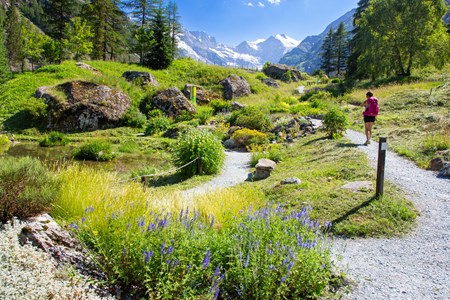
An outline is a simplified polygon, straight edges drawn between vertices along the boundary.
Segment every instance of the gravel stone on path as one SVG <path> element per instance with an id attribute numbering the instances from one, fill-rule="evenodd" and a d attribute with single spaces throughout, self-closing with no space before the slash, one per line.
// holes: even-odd
<path id="1" fill-rule="evenodd" d="M 416 208 L 420 213 L 417 226 L 412 233 L 404 237 L 387 239 L 344 239 L 336 238 L 334 248 L 335 254 L 342 257 L 342 261 L 336 263 L 357 282 L 357 287 L 346 297 L 349 299 L 450 299 L 450 179 L 437 178 L 437 173 L 420 169 L 411 162 L 389 151 L 386 158 L 385 173 L 385 179 L 395 184 L 406 192 L 408 199 L 413 202 Z M 362 134 L 348 129 L 346 137 L 356 144 L 359 149 L 366 152 L 372 166 L 376 169 L 378 150 L 378 143 L 374 142 L 367 146 L 362 145 L 366 137 Z"/>

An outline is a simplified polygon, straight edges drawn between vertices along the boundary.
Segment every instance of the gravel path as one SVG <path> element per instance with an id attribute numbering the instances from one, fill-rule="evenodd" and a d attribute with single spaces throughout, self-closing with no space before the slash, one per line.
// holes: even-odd
<path id="1" fill-rule="evenodd" d="M 227 150 L 225 153 L 226 155 L 223 169 L 221 173 L 210 181 L 191 189 L 183 191 L 182 194 L 186 201 L 185 206 L 192 204 L 192 199 L 196 196 L 207 193 L 213 191 L 217 189 L 229 187 L 233 186 L 245 181 L 248 177 L 250 165 L 251 153 L 247 152 L 240 152 Z"/>
<path id="2" fill-rule="evenodd" d="M 412 201 L 420 213 L 418 220 L 418 225 L 412 233 L 404 238 L 382 239 L 335 239 L 335 252 L 343 257 L 342 267 L 358 284 L 355 290 L 348 295 L 348 299 L 450 299 L 450 180 L 442 178 L 437 178 L 435 173 L 417 168 L 414 164 L 388 151 L 386 160 L 385 179 L 394 183 L 405 191 L 408 199 Z M 363 146 L 366 137 L 362 134 L 349 130 L 345 136 L 358 145 L 358 148 L 367 153 L 372 165 L 376 168 L 378 149 L 378 143 L 373 142 L 368 146 Z"/>

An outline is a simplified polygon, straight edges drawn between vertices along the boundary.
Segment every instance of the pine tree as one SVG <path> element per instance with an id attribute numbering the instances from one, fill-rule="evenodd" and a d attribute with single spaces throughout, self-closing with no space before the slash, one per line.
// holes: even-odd
<path id="1" fill-rule="evenodd" d="M 328 32 L 323 42 L 322 47 L 322 62 L 321 69 L 329 76 L 334 71 L 335 71 L 333 62 L 335 57 L 335 32 L 333 28 L 331 27 Z"/>
<path id="2" fill-rule="evenodd" d="M 348 34 L 346 30 L 343 22 L 341 22 L 334 36 L 334 55 L 333 53 L 334 61 L 334 65 L 333 69 L 335 69 L 338 77 L 346 70 L 348 55 L 349 57 L 348 40 Z"/>
<path id="3" fill-rule="evenodd" d="M 150 68 L 155 69 L 164 69 L 169 67 L 173 60 L 171 44 L 170 28 L 168 20 L 167 11 L 163 6 L 163 1 L 161 0 L 156 1 L 157 6 L 154 8 L 151 22 L 150 26 L 152 33 L 152 42 L 148 51 L 145 56 L 144 65 Z"/>
<path id="4" fill-rule="evenodd" d="M 76 0 L 47 0 L 47 11 L 49 30 L 49 35 L 55 39 L 60 42 L 64 38 L 66 38 L 65 33 L 66 24 L 70 22 L 70 19 L 77 15 L 81 7 L 81 3 Z"/>
<path id="5" fill-rule="evenodd" d="M 21 28 L 20 15 L 19 11 L 17 7 L 17 2 L 13 1 L 11 4 L 7 12 L 5 24 L 6 40 L 6 47 L 8 55 L 9 63 L 12 68 L 18 64 L 21 60 L 22 46 L 22 32 Z"/>
<path id="6" fill-rule="evenodd" d="M 25 59 L 28 59 L 31 64 L 31 69 L 34 70 L 34 65 L 39 62 L 43 59 L 44 45 L 50 38 L 44 34 L 32 23 L 25 18 L 22 22 L 22 50 L 20 59 L 22 63 L 22 71 L 23 71 Z"/>
<path id="7" fill-rule="evenodd" d="M 140 56 L 140 63 L 143 64 L 144 62 L 144 55 L 148 50 L 151 43 L 150 38 L 152 33 L 149 27 L 149 22 L 150 22 L 154 5 L 154 0 L 124 0 L 123 2 L 131 11 L 132 16 L 136 23 L 136 28 L 134 32 L 134 37 L 136 44 L 135 48 Z"/>
<path id="8" fill-rule="evenodd" d="M 5 45 L 4 24 L 4 13 L 3 8 L 0 4 L 0 84 L 7 80 L 10 76 L 10 71 L 8 62 L 6 46 Z"/>
<path id="9" fill-rule="evenodd" d="M 369 6 L 370 0 L 360 0 L 353 16 L 353 24 L 352 37 L 349 43 L 349 48 L 350 54 L 348 58 L 346 74 L 346 78 L 350 79 L 351 78 L 355 79 L 356 78 L 361 79 L 362 75 L 357 73 L 358 68 L 357 63 L 362 51 L 359 47 L 363 45 L 366 42 L 368 42 L 368 36 L 360 27 L 361 18 L 363 13 Z"/>
<path id="10" fill-rule="evenodd" d="M 170 31 L 171 43 L 171 51 L 172 59 L 174 59 L 177 53 L 177 38 L 176 38 L 178 34 L 182 33 L 182 27 L 179 21 L 180 17 L 178 14 L 178 7 L 176 3 L 172 1 L 170 1 L 167 8 L 168 12 L 168 19 Z"/>

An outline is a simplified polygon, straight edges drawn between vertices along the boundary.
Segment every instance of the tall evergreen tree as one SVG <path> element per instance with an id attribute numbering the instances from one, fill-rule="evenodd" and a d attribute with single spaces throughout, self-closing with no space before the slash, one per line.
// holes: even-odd
<path id="1" fill-rule="evenodd" d="M 349 57 L 348 38 L 348 33 L 345 28 L 344 22 L 341 22 L 335 34 L 334 39 L 334 69 L 336 70 L 338 78 L 346 70 L 348 55 Z"/>
<path id="2" fill-rule="evenodd" d="M 168 19 L 170 31 L 171 43 L 171 51 L 172 59 L 174 59 L 177 53 L 177 35 L 181 33 L 182 33 L 182 27 L 179 20 L 181 18 L 178 14 L 178 8 L 177 4 L 173 1 L 170 1 L 167 8 L 168 12 Z"/>
<path id="3" fill-rule="evenodd" d="M 322 47 L 322 60 L 321 69 L 329 76 L 334 70 L 335 72 L 333 61 L 335 57 L 334 55 L 335 51 L 335 32 L 333 28 L 334 27 L 331 27 L 328 32 L 323 42 Z"/>
<path id="4" fill-rule="evenodd" d="M 134 34 L 135 38 L 136 46 L 135 48 L 140 56 L 140 63 L 143 64 L 144 62 L 144 54 L 148 51 L 150 42 L 150 37 L 152 34 L 149 27 L 149 23 L 152 17 L 152 13 L 154 5 L 154 0 L 123 0 L 123 4 L 131 10 L 132 17 L 136 24 L 136 29 Z"/>
<path id="5" fill-rule="evenodd" d="M 5 14 L 2 5 L 0 5 L 0 84 L 7 80 L 10 76 L 10 72 L 7 54 L 7 50 L 5 45 L 4 24 L 4 20 Z"/>
<path id="6" fill-rule="evenodd" d="M 149 50 L 145 56 L 144 65 L 145 65 L 153 69 L 164 69 L 170 66 L 173 60 L 171 42 L 170 30 L 167 13 L 167 9 L 163 7 L 163 0 L 155 0 L 157 6 L 154 8 L 150 26 L 152 33 L 152 42 Z"/>
<path id="7" fill-rule="evenodd" d="M 126 17 L 122 11 L 117 7 L 117 1 L 107 0 L 93 0 L 86 8 L 85 13 L 94 32 L 92 57 L 95 59 L 104 59 L 102 60 L 113 59 L 118 54 L 122 52 L 125 46 L 125 35 L 126 21 L 127 23 Z"/>
<path id="8" fill-rule="evenodd" d="M 60 41 L 64 38 L 66 38 L 65 33 L 66 24 L 70 22 L 70 19 L 78 15 L 78 13 L 81 7 L 81 2 L 78 0 L 47 0 L 47 11 L 49 30 L 49 35 L 58 41 Z"/>
<path id="9" fill-rule="evenodd" d="M 358 5 L 355 12 L 353 16 L 353 24 L 352 37 L 349 43 L 350 54 L 349 55 L 347 64 L 346 77 L 356 79 L 356 78 L 361 79 L 361 74 L 356 73 L 358 69 L 357 66 L 358 59 L 363 51 L 359 48 L 366 42 L 369 42 L 367 36 L 368 38 L 368 34 L 363 30 L 362 31 L 360 24 L 362 15 L 369 6 L 370 2 L 369 0 L 359 0 Z"/>
<path id="10" fill-rule="evenodd" d="M 12 68 L 20 63 L 22 50 L 22 32 L 20 18 L 20 14 L 17 6 L 17 2 L 13 1 L 10 6 L 7 12 L 5 24 L 6 40 L 6 47 L 8 55 L 9 63 Z"/>

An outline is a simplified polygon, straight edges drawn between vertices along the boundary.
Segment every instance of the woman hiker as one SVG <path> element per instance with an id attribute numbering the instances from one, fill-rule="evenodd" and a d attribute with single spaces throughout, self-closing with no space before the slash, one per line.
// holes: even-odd
<path id="1" fill-rule="evenodd" d="M 372 92 L 368 91 L 366 94 L 367 99 L 360 105 L 365 107 L 363 114 L 365 126 L 366 141 L 363 145 L 368 145 L 370 144 L 370 140 L 372 137 L 372 128 L 379 111 L 378 100 L 376 97 L 374 97 Z"/>

